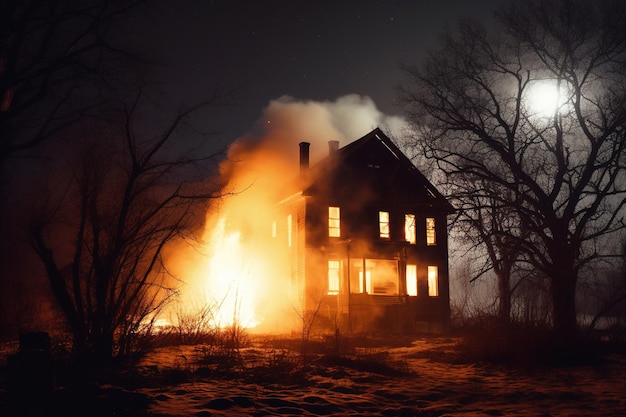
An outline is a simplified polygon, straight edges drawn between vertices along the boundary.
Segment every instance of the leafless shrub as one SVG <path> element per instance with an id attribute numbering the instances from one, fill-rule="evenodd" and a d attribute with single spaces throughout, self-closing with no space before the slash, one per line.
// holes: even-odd
<path id="1" fill-rule="evenodd" d="M 175 331 L 178 336 L 178 343 L 183 344 L 194 344 L 206 342 L 214 339 L 219 331 L 215 324 L 215 313 L 216 305 L 205 303 L 190 309 L 185 309 L 182 305 L 177 308 L 175 315 L 175 322 L 174 327 Z"/>

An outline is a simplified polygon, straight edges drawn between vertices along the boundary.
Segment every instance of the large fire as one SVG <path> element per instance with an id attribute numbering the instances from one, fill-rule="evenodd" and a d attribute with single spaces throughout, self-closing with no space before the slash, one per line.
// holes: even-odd
<path id="1" fill-rule="evenodd" d="M 376 118 L 368 116 L 378 114 L 371 101 L 354 96 L 325 105 L 309 102 L 294 102 L 289 99 L 274 101 L 265 109 L 264 116 L 248 135 L 241 137 L 230 146 L 227 159 L 221 166 L 221 174 L 228 182 L 227 190 L 233 194 L 221 200 L 219 206 L 213 206 L 207 216 L 202 246 L 194 251 L 180 250 L 171 256 L 172 267 L 184 282 L 180 303 L 187 306 L 208 305 L 213 311 L 212 324 L 223 327 L 235 324 L 263 332 L 272 333 L 296 330 L 302 314 L 302 293 L 292 278 L 288 246 L 273 235 L 276 222 L 289 221 L 285 216 L 281 217 L 274 211 L 276 203 L 288 196 L 299 178 L 298 143 L 302 141 L 312 142 L 311 163 L 327 155 L 328 141 L 345 137 L 336 126 L 341 121 L 349 137 L 358 137 L 366 132 Z"/>
<path id="2" fill-rule="evenodd" d="M 294 322 L 289 320 L 297 312 L 295 303 L 290 297 L 288 261 L 283 248 L 275 243 L 272 234 L 272 205 L 263 191 L 265 187 L 256 184 L 223 199 L 217 211 L 208 213 L 199 260 L 186 269 L 187 293 L 183 298 L 197 300 L 213 309 L 213 325 L 224 327 L 236 325 L 265 332 L 288 332 Z"/>
<path id="3" fill-rule="evenodd" d="M 226 226 L 226 219 L 223 215 L 218 221 L 211 233 L 209 244 L 210 257 L 205 268 L 200 271 L 201 276 L 208 277 L 205 297 L 217 307 L 214 319 L 218 326 L 229 325 L 237 323 L 245 327 L 255 327 L 258 323 L 256 308 L 261 291 L 259 287 L 260 282 L 254 280 L 253 275 L 254 268 L 252 264 L 254 260 L 250 259 L 250 251 L 243 245 L 241 231 L 227 231 Z"/>
<path id="4" fill-rule="evenodd" d="M 287 246 L 279 244 L 272 232 L 275 222 L 287 220 L 276 216 L 274 209 L 276 204 L 298 179 L 298 144 L 275 133 L 260 140 L 248 142 L 241 140 L 232 145 L 229 151 L 229 159 L 222 164 L 221 173 L 228 181 L 227 191 L 232 193 L 212 207 L 207 216 L 202 244 L 196 254 L 178 254 L 175 261 L 178 265 L 179 274 L 184 277 L 185 284 L 181 300 L 183 304 L 194 306 L 199 305 L 211 306 L 213 312 L 212 325 L 226 327 L 234 324 L 267 333 L 288 332 L 297 326 L 300 303 L 297 297 L 298 292 L 291 282 Z"/>

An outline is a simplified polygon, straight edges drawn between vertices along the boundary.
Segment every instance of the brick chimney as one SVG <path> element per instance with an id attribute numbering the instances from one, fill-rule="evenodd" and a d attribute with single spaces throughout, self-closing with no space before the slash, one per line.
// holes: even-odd
<path id="1" fill-rule="evenodd" d="M 335 140 L 330 140 L 332 141 L 328 141 L 329 151 L 329 155 L 331 155 L 337 151 L 339 147 L 339 141 Z"/>
<path id="2" fill-rule="evenodd" d="M 301 176 L 305 174 L 309 167 L 309 151 L 310 143 L 308 142 L 301 142 L 299 143 L 300 153 L 300 174 Z"/>

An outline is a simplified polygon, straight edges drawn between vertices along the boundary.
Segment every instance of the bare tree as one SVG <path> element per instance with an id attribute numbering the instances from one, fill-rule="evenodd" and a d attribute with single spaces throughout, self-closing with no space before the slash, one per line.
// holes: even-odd
<path id="1" fill-rule="evenodd" d="M 612 263 L 609 271 L 605 272 L 603 279 L 592 284 L 589 295 L 589 301 L 595 304 L 595 311 L 592 319 L 588 326 L 589 331 L 596 329 L 601 322 L 613 319 L 614 325 L 618 331 L 622 331 L 626 308 L 626 242 L 622 242 L 622 253 L 619 262 Z"/>
<path id="2" fill-rule="evenodd" d="M 42 160 L 49 155 L 46 145 L 56 146 L 55 140 L 91 115 L 98 114 L 114 90 L 124 88 L 122 81 L 135 85 L 131 80 L 144 65 L 139 65 L 137 55 L 124 50 L 125 46 L 113 38 L 116 34 L 116 26 L 144 0 L 0 0 L 0 229 L 5 239 L 1 249 L 6 267 L 6 279 L 0 280 L 0 321 L 5 332 L 10 333 L 14 323 L 8 321 L 7 307 L 15 298 L 13 280 L 19 280 L 21 285 L 30 290 L 34 285 L 30 277 L 37 276 L 15 260 L 27 256 L 14 220 L 21 212 L 14 213 L 15 190 L 25 189 L 24 179 L 43 167 Z M 29 297 L 19 303 L 39 303 L 40 297 Z"/>
<path id="3" fill-rule="evenodd" d="M 102 100 L 93 89 L 96 84 L 106 82 L 106 75 L 115 76 L 124 71 L 121 58 L 130 56 L 113 47 L 107 36 L 110 26 L 115 19 L 142 1 L 140 0 L 90 0 L 82 1 L 50 0 L 1 0 L 0 5 L 0 119 L 0 168 L 8 157 L 21 155 L 79 121 L 87 111 Z"/>
<path id="4" fill-rule="evenodd" d="M 506 193 L 507 189 L 498 189 L 483 183 L 477 183 L 468 178 L 459 178 L 454 185 L 455 192 L 452 196 L 451 202 L 457 209 L 457 216 L 452 223 L 458 239 L 467 246 L 466 253 L 479 254 L 475 257 L 473 275 L 469 278 L 471 283 L 490 271 L 494 273 L 497 281 L 498 295 L 498 317 L 501 323 L 506 326 L 511 318 L 511 310 L 512 294 L 517 284 L 513 282 L 514 267 L 521 255 L 519 244 L 519 239 L 511 239 L 511 233 L 521 238 L 521 232 L 516 214 L 506 207 L 500 205 L 500 193 Z"/>
<path id="5" fill-rule="evenodd" d="M 325 291 L 321 291 L 317 294 L 315 290 L 311 290 L 311 293 L 307 295 L 303 295 L 298 298 L 298 304 L 292 304 L 291 307 L 300 324 L 301 340 L 301 349 L 300 354 L 303 361 L 307 360 L 308 349 L 310 348 L 310 343 L 311 333 L 319 317 L 320 310 L 324 303 L 324 297 Z"/>
<path id="6" fill-rule="evenodd" d="M 497 206 L 514 212 L 524 233 L 523 238 L 517 233 L 507 233 L 508 240 L 517 242 L 526 260 L 550 279 L 553 329 L 567 341 L 577 334 L 575 295 L 580 270 L 605 254 L 597 240 L 623 229 L 622 215 L 626 193 L 625 177 L 626 115 L 626 4 L 618 1 L 587 2 L 575 0 L 551 1 L 512 2 L 497 15 L 497 26 L 492 35 L 478 23 L 462 22 L 456 34 L 448 33 L 442 40 L 441 49 L 432 53 L 421 68 L 405 67 L 409 79 L 402 91 L 402 96 L 427 156 L 435 159 L 452 183 L 458 178 L 472 178 L 482 191 L 489 186 L 508 191 L 498 194 Z M 534 92 L 547 84 L 559 92 L 549 115 L 538 110 L 532 99 Z"/>
<path id="7" fill-rule="evenodd" d="M 192 232 L 202 228 L 208 200 L 218 197 L 220 188 L 206 168 L 215 166 L 214 155 L 197 156 L 198 149 L 184 151 L 174 147 L 188 116 L 206 105 L 195 106 L 179 112 L 163 130 L 148 136 L 141 135 L 141 120 L 139 116 L 142 96 L 138 95 L 135 100 L 121 111 L 119 124 L 106 123 L 97 134 L 90 130 L 91 140 L 81 138 L 78 149 L 69 165 L 69 180 L 51 183 L 49 197 L 31 222 L 30 233 L 33 247 L 44 266 L 55 297 L 65 316 L 74 338 L 74 347 L 79 358 L 95 364 L 105 364 L 117 353 L 123 354 L 129 338 L 150 320 L 175 289 L 163 259 L 164 248 L 174 240 L 193 238 Z"/>

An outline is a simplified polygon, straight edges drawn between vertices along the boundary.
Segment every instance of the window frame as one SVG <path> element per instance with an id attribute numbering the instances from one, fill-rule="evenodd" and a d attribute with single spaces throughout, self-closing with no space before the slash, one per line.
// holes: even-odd
<path id="1" fill-rule="evenodd" d="M 340 279 L 341 261 L 334 259 L 329 259 L 327 265 L 328 265 L 327 274 L 327 295 L 338 295 L 340 292 Z"/>
<path id="2" fill-rule="evenodd" d="M 416 215 L 412 213 L 405 213 L 405 223 L 404 227 L 405 241 L 411 244 L 417 244 L 417 234 Z M 408 220 L 411 219 L 411 221 Z"/>
<path id="3" fill-rule="evenodd" d="M 438 266 L 434 265 L 428 265 L 427 271 L 428 289 L 428 297 L 439 297 L 439 281 Z"/>
<path id="4" fill-rule="evenodd" d="M 328 237 L 337 238 L 341 237 L 341 210 L 339 206 L 328 206 Z M 335 212 L 336 210 L 336 216 L 334 216 Z"/>
<path id="5" fill-rule="evenodd" d="M 411 264 L 407 263 L 405 269 L 405 276 L 406 294 L 409 296 L 419 296 L 419 291 L 417 279 L 417 264 Z M 410 266 L 413 271 L 410 275 L 409 271 Z"/>
<path id="6" fill-rule="evenodd" d="M 434 217 L 426 217 L 425 221 L 425 225 L 426 241 L 427 246 L 437 246 L 436 225 L 436 221 Z"/>
<path id="7" fill-rule="evenodd" d="M 380 210 L 378 211 L 379 227 L 379 236 L 381 239 L 388 240 L 391 238 L 390 227 L 390 211 Z M 386 220 L 382 219 L 386 216 Z"/>

